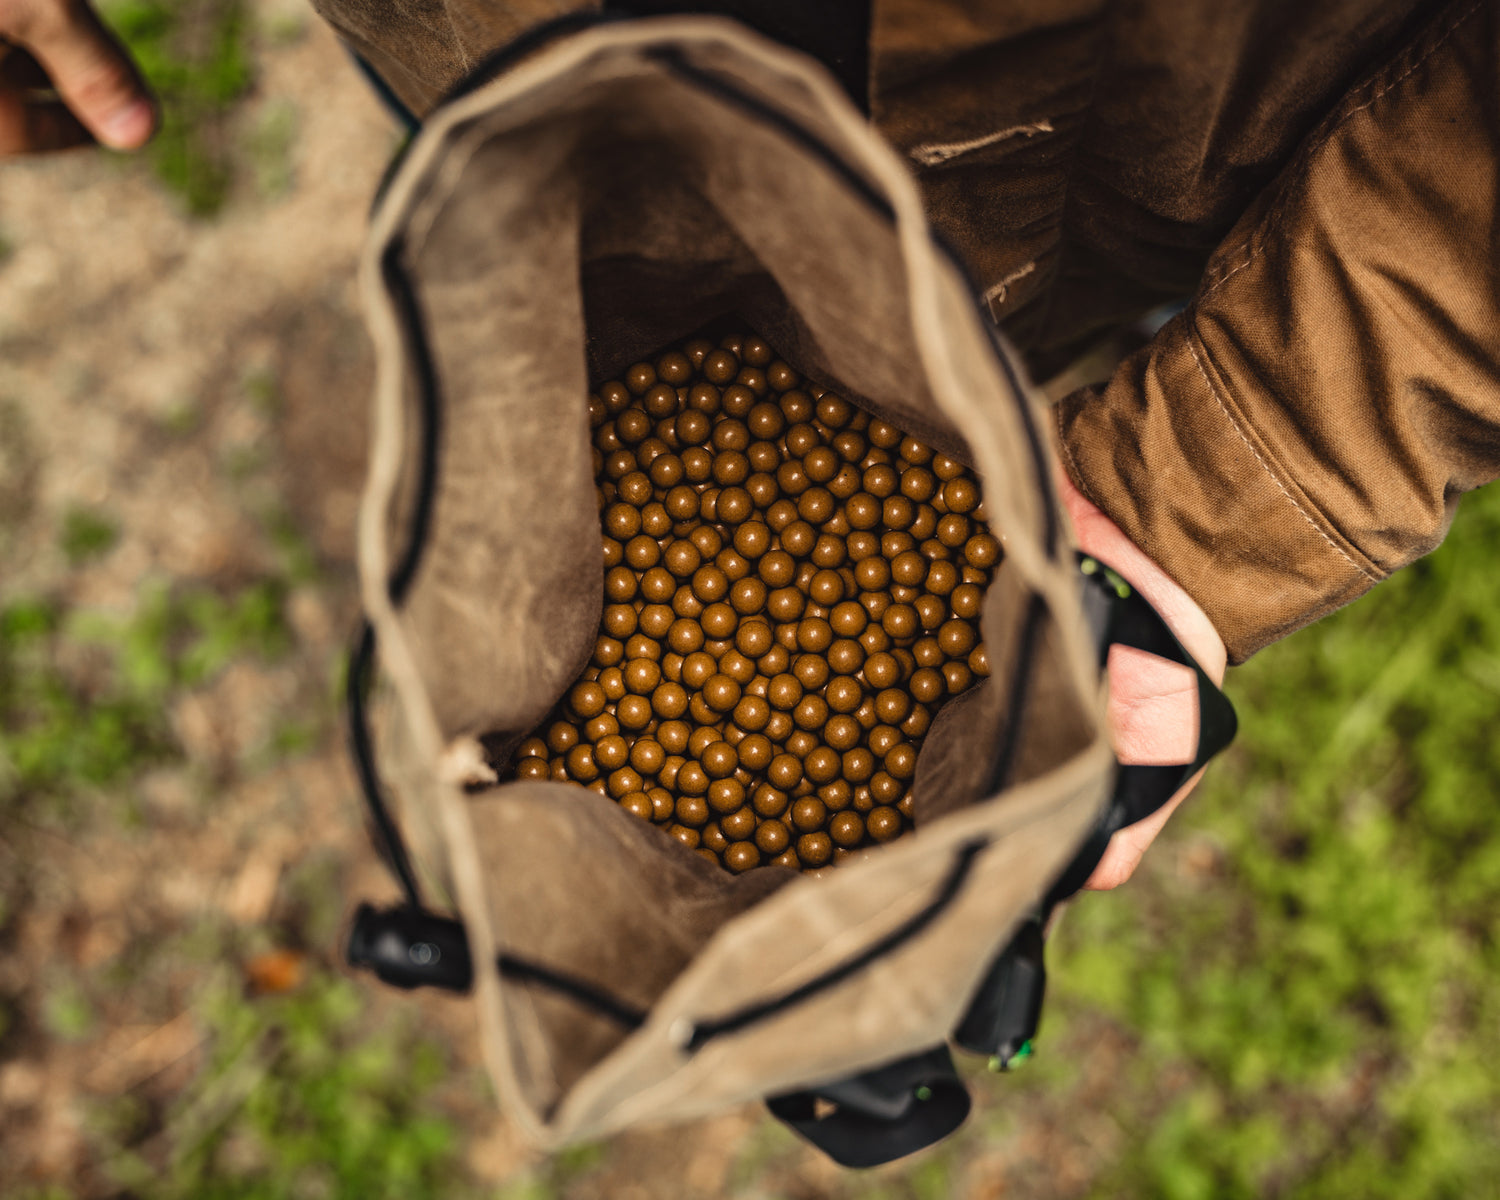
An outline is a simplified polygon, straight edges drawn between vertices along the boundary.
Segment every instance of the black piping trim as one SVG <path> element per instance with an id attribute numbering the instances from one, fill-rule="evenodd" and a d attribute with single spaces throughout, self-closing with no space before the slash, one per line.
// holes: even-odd
<path id="1" fill-rule="evenodd" d="M 411 907 L 423 909 L 420 891 L 402 836 L 384 801 L 375 765 L 371 736 L 365 705 L 365 693 L 372 671 L 375 647 L 375 633 L 372 625 L 366 620 L 360 626 L 348 667 L 345 685 L 349 743 L 367 810 L 378 836 L 378 845 L 383 850 L 386 861 L 397 878 Z"/>
<path id="2" fill-rule="evenodd" d="M 405 243 L 398 239 L 385 250 L 381 262 L 382 278 L 397 310 L 414 369 L 421 437 L 417 482 L 408 542 L 389 580 L 388 591 L 393 603 L 399 604 L 410 586 L 419 565 L 430 527 L 435 501 L 438 452 L 442 406 L 434 363 L 431 356 L 424 318 L 413 288 L 400 262 Z"/>
<path id="3" fill-rule="evenodd" d="M 640 1028 L 647 1018 L 645 1012 L 618 1000 L 608 993 L 576 978 L 541 965 L 503 952 L 497 956 L 497 966 L 502 977 L 521 982 L 533 983 L 565 996 L 630 1029 Z"/>
<path id="4" fill-rule="evenodd" d="M 818 976 L 771 999 L 754 1003 L 724 1017 L 695 1024 L 687 1044 L 688 1051 L 695 1051 L 714 1038 L 733 1033 L 770 1017 L 782 1010 L 803 1002 L 839 984 L 913 938 L 939 917 L 957 897 L 965 884 L 978 854 L 989 845 L 989 839 L 975 839 L 960 846 L 947 876 L 930 902 L 901 925 L 858 954 Z"/>

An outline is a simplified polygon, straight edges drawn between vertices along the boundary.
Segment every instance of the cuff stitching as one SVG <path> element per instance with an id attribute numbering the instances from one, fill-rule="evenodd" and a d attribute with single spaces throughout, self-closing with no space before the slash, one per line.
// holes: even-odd
<path id="1" fill-rule="evenodd" d="M 1200 374 L 1214 399 L 1237 435 L 1275 485 L 1303 518 L 1335 552 L 1372 583 L 1379 582 L 1379 576 L 1373 574 L 1348 554 L 1310 514 L 1282 482 L 1267 460 L 1250 440 L 1213 383 L 1195 344 L 1196 338 L 1191 330 L 1184 330 L 1184 339 Z"/>

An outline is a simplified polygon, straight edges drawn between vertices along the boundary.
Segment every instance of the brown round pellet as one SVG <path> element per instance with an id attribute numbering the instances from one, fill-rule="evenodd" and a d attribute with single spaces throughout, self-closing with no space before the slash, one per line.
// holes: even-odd
<path id="1" fill-rule="evenodd" d="M 916 611 L 910 606 L 903 604 L 892 604 L 885 611 L 881 619 L 882 627 L 896 641 L 914 637 L 919 627 L 919 623 Z"/>
<path id="2" fill-rule="evenodd" d="M 738 756 L 734 748 L 724 741 L 716 741 L 705 748 L 702 754 L 702 769 L 710 779 L 721 780 L 733 774 L 738 765 Z"/>
<path id="3" fill-rule="evenodd" d="M 650 799 L 652 807 L 652 820 L 658 823 L 663 823 L 672 819 L 675 807 L 675 797 L 664 787 L 647 788 L 647 794 Z"/>
<path id="4" fill-rule="evenodd" d="M 583 730 L 585 738 L 589 741 L 595 743 L 604 738 L 620 733 L 620 726 L 613 712 L 608 710 L 586 722 Z"/>
<path id="5" fill-rule="evenodd" d="M 806 694 L 793 710 L 793 721 L 799 729 L 810 732 L 819 730 L 825 725 L 830 714 L 830 706 L 823 697 L 815 694 Z"/>
<path id="6" fill-rule="evenodd" d="M 750 734 L 764 729 L 770 718 L 771 712 L 768 702 L 764 699 L 752 696 L 743 696 L 733 710 L 732 719 L 738 728 Z"/>
<path id="7" fill-rule="evenodd" d="M 674 652 L 685 655 L 690 654 L 702 648 L 704 641 L 704 634 L 701 626 L 690 618 L 683 617 L 674 621 L 667 633 L 667 641 Z"/>
<path id="8" fill-rule="evenodd" d="M 946 684 L 940 672 L 932 668 L 919 668 L 911 677 L 909 684 L 911 697 L 924 704 L 935 703 L 946 691 Z"/>
<path id="9" fill-rule="evenodd" d="M 623 728 L 637 732 L 646 729 L 653 719 L 653 709 L 650 701 L 647 697 L 638 695 L 626 695 L 619 700 L 616 707 L 616 713 L 619 723 Z"/>
<path id="10" fill-rule="evenodd" d="M 810 751 L 804 759 L 804 771 L 808 780 L 815 784 L 828 784 L 838 777 L 842 764 L 841 756 L 832 748 L 826 745 L 819 745 Z"/>
<path id="11" fill-rule="evenodd" d="M 987 533 L 977 533 L 964 546 L 964 558 L 970 566 L 981 569 L 989 569 L 998 563 L 1000 556 L 1000 547 L 997 539 Z"/>
<path id="12" fill-rule="evenodd" d="M 761 733 L 750 733 L 740 741 L 736 748 L 741 767 L 752 772 L 763 772 L 771 762 L 775 752 L 774 746 L 770 739 Z"/>
<path id="13" fill-rule="evenodd" d="M 745 808 L 746 792 L 744 785 L 737 779 L 730 777 L 715 780 L 710 783 L 707 795 L 708 806 L 715 812 L 722 815 L 735 813 Z"/>
<path id="14" fill-rule="evenodd" d="M 769 782 L 757 784 L 752 794 L 752 806 L 762 818 L 773 818 L 778 817 L 785 812 L 790 802 L 789 791 L 774 786 Z"/>
<path id="15" fill-rule="evenodd" d="M 574 746 L 578 744 L 579 736 L 576 726 L 564 721 L 554 721 L 548 730 L 546 739 L 549 752 L 559 755 L 564 754 Z"/>
<path id="16" fill-rule="evenodd" d="M 962 583 L 954 588 L 949 598 L 950 607 L 955 617 L 972 620 L 980 615 L 983 592 L 975 583 Z"/>
<path id="17" fill-rule="evenodd" d="M 798 839 L 796 845 L 796 856 L 804 867 L 814 868 L 826 865 L 832 857 L 833 844 L 830 838 L 825 832 L 804 833 Z"/>
<path id="18" fill-rule="evenodd" d="M 841 770 L 844 777 L 856 785 L 866 783 L 873 775 L 876 764 L 875 754 L 869 749 L 864 747 L 857 747 L 844 753 L 841 762 Z"/>
<path id="19" fill-rule="evenodd" d="M 807 796 L 796 801 L 791 807 L 791 822 L 795 829 L 801 833 L 815 832 L 823 828 L 827 820 L 827 809 L 823 802 L 814 796 Z"/>
<path id="20" fill-rule="evenodd" d="M 766 699 L 772 707 L 786 711 L 794 709 L 801 699 L 804 689 L 799 679 L 792 673 L 783 673 L 772 678 L 768 686 Z"/>
<path id="21" fill-rule="evenodd" d="M 844 811 L 836 814 L 829 823 L 828 831 L 831 838 L 837 845 L 845 847 L 855 847 L 863 840 L 865 833 L 865 822 L 857 812 Z"/>
<path id="22" fill-rule="evenodd" d="M 790 843 L 790 832 L 785 824 L 778 818 L 762 819 L 755 829 L 754 843 L 765 855 L 777 855 L 786 850 Z"/>
<path id="23" fill-rule="evenodd" d="M 966 663 L 959 661 L 950 661 L 940 669 L 945 681 L 948 696 L 955 696 L 967 690 L 973 684 L 973 673 Z"/>
<path id="24" fill-rule="evenodd" d="M 735 635 L 736 648 L 743 654 L 753 659 L 758 660 L 770 651 L 774 643 L 774 634 L 769 624 L 760 619 L 741 621 Z"/>
<path id="25" fill-rule="evenodd" d="M 755 663 L 731 645 L 721 652 L 718 661 L 719 672 L 728 676 L 740 685 L 744 689 L 753 682 L 757 673 Z"/>
<path id="26" fill-rule="evenodd" d="M 902 818 L 895 808 L 884 804 L 871 810 L 865 818 L 866 829 L 871 839 L 877 842 L 887 842 L 899 835 L 902 828 Z"/>
<path id="27" fill-rule="evenodd" d="M 767 768 L 767 779 L 779 791 L 792 791 L 803 779 L 803 763 L 792 754 L 784 753 L 775 756 Z"/>
<path id="28" fill-rule="evenodd" d="M 960 577 L 958 568 L 950 561 L 942 560 L 933 562 L 929 567 L 924 585 L 929 593 L 938 597 L 950 597 L 958 585 Z"/>
<path id="29" fill-rule="evenodd" d="M 688 753 L 695 758 L 699 758 L 707 747 L 720 739 L 719 731 L 716 726 L 701 726 L 692 730 L 688 743 Z"/>
<path id="30" fill-rule="evenodd" d="M 717 713 L 726 713 L 732 710 L 739 701 L 742 691 L 740 684 L 724 673 L 715 673 L 703 686 L 703 695 L 710 708 Z"/>
<path id="31" fill-rule="evenodd" d="M 701 795 L 689 795 L 683 794 L 676 799 L 673 814 L 680 824 L 693 828 L 699 828 L 706 824 L 711 814 L 707 800 Z"/>
<path id="32" fill-rule="evenodd" d="M 723 865 L 736 875 L 762 865 L 762 852 L 753 841 L 734 841 L 723 853 Z"/>
<path id="33" fill-rule="evenodd" d="M 831 674 L 827 660 L 818 654 L 804 652 L 792 663 L 792 673 L 805 689 L 816 690 L 822 688 L 827 682 Z"/>
<path id="34" fill-rule="evenodd" d="M 599 777 L 600 769 L 594 759 L 592 745 L 579 744 L 569 751 L 566 760 L 567 770 L 571 778 L 580 782 L 587 783 Z"/>
<path id="35" fill-rule="evenodd" d="M 931 594 L 919 594 L 911 604 L 917 612 L 919 622 L 923 630 L 930 632 L 938 629 L 948 617 L 948 609 L 942 598 Z"/>
<path id="36" fill-rule="evenodd" d="M 858 745 L 863 732 L 862 726 L 855 717 L 845 714 L 838 714 L 831 717 L 825 726 L 822 735 L 827 745 L 833 749 L 842 752 L 853 748 Z"/>
<path id="37" fill-rule="evenodd" d="M 930 728 L 931 720 L 931 710 L 923 704 L 915 704 L 907 719 L 901 723 L 901 732 L 912 739 L 919 739 L 925 736 Z"/>

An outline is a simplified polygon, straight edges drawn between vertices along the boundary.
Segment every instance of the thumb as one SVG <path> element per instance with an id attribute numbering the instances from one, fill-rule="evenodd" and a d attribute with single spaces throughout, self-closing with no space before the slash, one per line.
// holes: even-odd
<path id="1" fill-rule="evenodd" d="M 63 102 L 100 143 L 116 149 L 135 149 L 149 138 L 157 122 L 153 103 L 127 53 L 84 0 L 39 0 L 29 20 L 11 35 L 24 44 L 45 70 Z"/>

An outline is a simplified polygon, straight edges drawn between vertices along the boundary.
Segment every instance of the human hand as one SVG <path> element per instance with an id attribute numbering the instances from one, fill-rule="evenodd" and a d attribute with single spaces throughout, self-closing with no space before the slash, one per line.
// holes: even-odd
<path id="1" fill-rule="evenodd" d="M 0 0 L 0 156 L 60 149 L 96 141 L 117 150 L 135 149 L 144 144 L 153 132 L 157 120 L 151 98 L 126 51 L 101 22 L 86 0 Z"/>
<path id="2" fill-rule="evenodd" d="M 1129 647 L 1112 646 L 1107 663 L 1109 680 L 1108 721 L 1117 756 L 1122 763 L 1160 764 L 1190 762 L 1193 757 L 1197 739 L 1196 678 L 1190 669 Z M 1057 472 L 1061 497 L 1072 521 L 1079 548 L 1110 566 L 1139 591 L 1216 684 L 1222 682 L 1227 659 L 1226 647 L 1202 609 L 1168 575 L 1135 546 L 1110 518 L 1082 495 L 1063 470 Z M 1201 769 L 1155 813 L 1113 835 L 1103 857 L 1083 887 L 1106 891 L 1126 882 L 1167 820 L 1203 776 Z"/>

